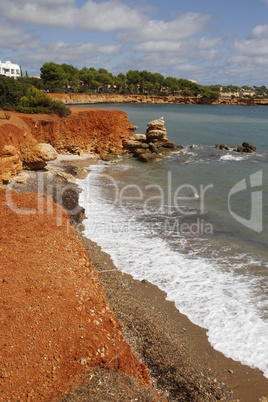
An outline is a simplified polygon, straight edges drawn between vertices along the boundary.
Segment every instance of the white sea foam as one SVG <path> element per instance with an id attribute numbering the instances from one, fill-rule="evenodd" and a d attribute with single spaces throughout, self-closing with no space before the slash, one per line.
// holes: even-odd
<path id="1" fill-rule="evenodd" d="M 242 161 L 246 159 L 248 157 L 246 156 L 238 156 L 230 154 L 227 154 L 222 156 L 221 155 L 220 160 L 225 161 Z"/>
<path id="2" fill-rule="evenodd" d="M 103 166 L 97 165 L 92 167 L 92 171 L 86 179 L 77 182 L 82 190 L 80 197 L 80 204 L 86 209 L 85 235 L 100 245 L 105 252 L 109 253 L 118 268 L 130 274 L 136 279 L 146 279 L 167 293 L 167 298 L 175 302 L 176 307 L 190 318 L 193 323 L 208 329 L 207 333 L 209 341 L 213 347 L 231 358 L 249 366 L 259 368 L 268 378 L 268 323 L 259 317 L 253 293 L 255 283 L 253 279 L 236 274 L 236 269 L 240 269 L 240 261 L 232 261 L 232 269 L 224 270 L 216 260 L 211 260 L 193 255 L 187 256 L 173 250 L 166 241 L 150 232 L 150 226 L 142 224 L 131 210 L 123 213 L 104 200 L 101 195 L 99 185 L 100 181 L 99 175 L 103 170 Z"/>

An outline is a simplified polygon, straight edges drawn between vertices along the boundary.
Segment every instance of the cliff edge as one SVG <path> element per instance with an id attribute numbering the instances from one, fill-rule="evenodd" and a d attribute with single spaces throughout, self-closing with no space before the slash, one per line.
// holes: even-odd
<path id="1" fill-rule="evenodd" d="M 0 111 L 0 185 L 9 181 L 12 176 L 17 174 L 23 169 L 40 169 L 46 165 L 46 161 L 54 158 L 53 150 L 47 155 L 47 144 L 53 147 L 57 152 L 62 153 L 82 154 L 83 152 L 96 154 L 103 158 L 108 154 L 115 154 L 119 155 L 124 152 L 122 143 L 130 138 L 131 134 L 136 128 L 131 125 L 125 111 L 117 111 L 94 109 L 73 109 L 71 115 L 65 118 L 60 118 L 56 116 L 42 115 L 29 115 L 12 112 L 8 113 L 8 118 L 5 118 Z"/>

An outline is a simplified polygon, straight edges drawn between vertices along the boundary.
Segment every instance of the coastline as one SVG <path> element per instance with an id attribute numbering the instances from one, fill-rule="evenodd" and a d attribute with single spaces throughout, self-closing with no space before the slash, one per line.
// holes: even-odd
<path id="1" fill-rule="evenodd" d="M 83 214 L 79 218 L 75 217 L 77 231 L 82 242 L 88 250 L 92 264 L 99 273 L 107 302 L 122 325 L 124 336 L 137 356 L 147 367 L 154 387 L 160 390 L 170 401 L 183 400 L 212 400 L 251 402 L 256 401 L 267 402 L 268 381 L 259 370 L 250 368 L 225 357 L 221 353 L 214 350 L 209 343 L 206 334 L 206 330 L 193 324 L 175 308 L 174 303 L 165 300 L 166 294 L 146 281 L 136 281 L 129 275 L 123 273 L 115 267 L 109 255 L 103 252 L 99 246 L 83 236 Z M 98 161 L 73 156 L 59 163 L 64 171 L 71 171 L 74 177 L 84 178 L 88 172 L 83 169 L 93 163 Z M 61 178 L 62 182 L 54 181 L 58 185 L 64 185 L 66 178 Z M 57 165 L 57 160 L 50 165 Z M 55 171 L 52 175 L 55 180 Z M 29 187 L 25 191 L 31 191 Z M 76 184 L 74 186 L 78 192 Z"/>
<path id="2" fill-rule="evenodd" d="M 129 275 L 118 270 L 113 263 L 109 255 L 103 252 L 98 245 L 85 237 L 81 236 L 81 240 L 86 247 L 90 255 L 92 264 L 99 273 L 107 301 L 113 312 L 119 320 L 123 330 L 124 336 L 137 356 L 147 367 L 153 383 L 166 395 L 169 401 L 200 400 L 201 395 L 208 400 L 219 400 L 249 402 L 259 401 L 266 402 L 268 397 L 267 389 L 268 381 L 258 369 L 251 368 L 224 356 L 221 352 L 217 351 L 209 344 L 205 329 L 194 324 L 184 315 L 177 310 L 174 303 L 166 300 L 166 294 L 155 286 L 146 281 L 136 281 Z"/>
<path id="3" fill-rule="evenodd" d="M 101 104 L 109 103 L 120 104 L 179 104 L 186 105 L 184 104 L 217 105 L 241 105 L 245 106 L 264 105 L 268 105 L 268 99 L 237 98 L 229 98 L 225 97 L 217 98 L 212 98 L 193 96 L 185 97 L 181 95 L 168 95 L 164 96 L 150 95 L 118 94 L 86 94 L 68 93 L 66 94 L 52 93 L 48 95 L 53 99 L 61 101 L 67 105 L 71 106 L 78 105 Z"/>

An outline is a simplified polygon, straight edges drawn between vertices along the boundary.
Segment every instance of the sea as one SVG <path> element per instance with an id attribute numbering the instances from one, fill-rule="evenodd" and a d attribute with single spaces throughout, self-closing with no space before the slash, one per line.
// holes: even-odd
<path id="1" fill-rule="evenodd" d="M 89 106 L 94 107 L 125 111 L 131 123 L 140 127 L 135 133 L 145 133 L 148 122 L 160 117 L 164 119 L 169 139 L 184 147 L 157 163 L 146 164 L 129 157 L 121 157 L 119 163 L 100 162 L 88 168 L 90 172 L 86 179 L 77 181 L 80 188 L 80 204 L 85 208 L 86 214 L 84 235 L 100 245 L 103 251 L 109 253 L 118 268 L 139 280 L 147 280 L 166 292 L 168 300 L 173 301 L 177 309 L 194 323 L 207 329 L 208 340 L 214 348 L 228 357 L 259 370 L 268 378 L 268 173 L 268 106 L 182 105 L 156 105 L 110 104 Z M 232 150 L 244 142 L 252 143 L 257 149 L 256 154 L 238 153 Z M 226 144 L 230 150 L 216 149 L 215 144 Z"/>

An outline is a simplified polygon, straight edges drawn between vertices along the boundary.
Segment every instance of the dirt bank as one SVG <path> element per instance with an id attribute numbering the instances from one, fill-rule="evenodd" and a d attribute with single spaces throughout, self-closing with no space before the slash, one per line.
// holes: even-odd
<path id="1" fill-rule="evenodd" d="M 144 384 L 151 383 L 146 369 L 132 353 L 129 344 L 124 340 L 119 323 L 107 304 L 98 274 L 92 266 L 88 252 L 81 243 L 67 214 L 60 206 L 53 203 L 51 199 L 39 194 L 18 194 L 10 190 L 0 192 L 0 249 L 1 253 L 0 288 L 0 355 L 0 401 L 38 401 L 42 400 L 51 401 L 59 400 L 70 388 L 72 383 L 95 367 L 120 370 L 136 378 Z"/>
<path id="2" fill-rule="evenodd" d="M 149 95 L 105 94 L 50 94 L 49 96 L 54 99 L 60 100 L 69 105 L 76 104 L 105 103 L 127 103 L 150 104 L 203 104 L 226 105 L 268 105 L 268 99 L 235 98 L 216 98 L 198 97 L 192 96 L 186 97 L 179 95 L 171 95 L 165 96 Z"/>
<path id="3" fill-rule="evenodd" d="M 129 139 L 132 132 L 135 128 L 131 125 L 125 112 L 121 111 L 116 111 L 89 109 L 84 110 L 74 108 L 71 115 L 65 118 L 60 118 L 56 116 L 40 115 L 29 115 L 12 112 L 8 113 L 0 112 L 0 184 L 9 181 L 12 176 L 18 173 L 24 168 L 40 168 L 45 165 L 44 161 L 46 157 L 41 154 L 37 144 L 49 144 L 54 147 L 57 152 L 62 153 L 83 154 L 83 152 L 97 154 L 104 158 L 108 154 L 114 154 L 119 155 L 123 153 L 123 141 Z"/>

